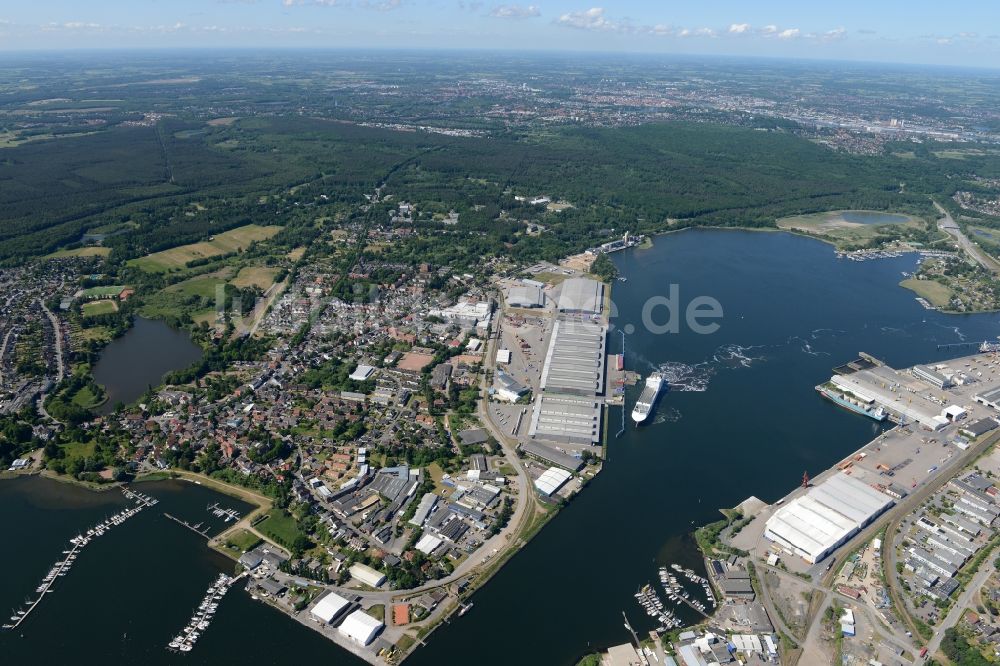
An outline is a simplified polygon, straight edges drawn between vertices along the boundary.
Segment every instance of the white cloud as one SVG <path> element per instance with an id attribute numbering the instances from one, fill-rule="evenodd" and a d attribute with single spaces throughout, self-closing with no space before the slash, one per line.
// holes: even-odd
<path id="1" fill-rule="evenodd" d="M 728 31 L 731 34 L 743 34 L 749 32 L 751 28 L 750 24 L 746 23 L 734 23 L 729 26 Z"/>
<path id="2" fill-rule="evenodd" d="M 676 33 L 678 37 L 716 37 L 716 31 L 709 28 L 703 28 L 691 29 L 685 28 Z"/>
<path id="3" fill-rule="evenodd" d="M 845 28 L 841 27 L 827 31 L 821 35 L 821 39 L 824 41 L 837 41 L 846 38 L 847 32 Z"/>
<path id="4" fill-rule="evenodd" d="M 88 29 L 92 30 L 99 29 L 103 26 L 99 24 L 91 22 L 85 22 L 73 21 L 63 23 L 62 27 L 69 30 L 75 30 Z"/>
<path id="5" fill-rule="evenodd" d="M 765 26 L 758 31 L 764 35 L 772 35 L 780 31 L 777 26 L 772 24 Z"/>
<path id="6" fill-rule="evenodd" d="M 790 28 L 782 31 L 776 36 L 780 39 L 794 39 L 800 35 L 800 30 L 797 28 Z"/>
<path id="7" fill-rule="evenodd" d="M 620 31 L 624 29 L 624 24 L 609 19 L 604 16 L 604 8 L 599 7 L 595 7 L 581 12 L 569 12 L 562 15 L 556 21 L 559 25 L 584 30 L 613 31 Z"/>
<path id="8" fill-rule="evenodd" d="M 490 16 L 497 18 L 518 19 L 541 16 L 541 11 L 537 6 L 533 5 L 524 6 L 516 4 L 510 5 L 499 5 L 494 7 L 490 12 Z"/>

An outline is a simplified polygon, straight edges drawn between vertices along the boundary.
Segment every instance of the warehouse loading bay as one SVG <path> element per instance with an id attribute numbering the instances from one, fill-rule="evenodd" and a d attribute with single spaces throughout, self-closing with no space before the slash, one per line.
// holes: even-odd
<path id="1" fill-rule="evenodd" d="M 809 575 L 816 581 L 839 553 L 836 549 L 813 564 L 786 546 L 765 537 L 766 525 L 771 516 L 836 474 L 846 474 L 883 493 L 896 502 L 918 491 L 930 481 L 944 474 L 950 477 L 960 472 L 955 463 L 966 449 L 995 434 L 1000 413 L 997 402 L 989 399 L 1000 397 L 1000 357 L 993 353 L 969 356 L 924 366 L 949 379 L 945 388 L 934 386 L 911 369 L 897 370 L 881 366 L 878 377 L 897 376 L 897 386 L 888 383 L 884 390 L 893 392 L 896 400 L 908 404 L 934 404 L 942 411 L 957 406 L 962 410 L 958 417 L 932 429 L 916 421 L 905 421 L 902 425 L 884 422 L 888 428 L 859 450 L 845 457 L 830 469 L 811 476 L 808 489 L 800 485 L 786 496 L 770 506 L 758 504 L 752 520 L 730 540 L 732 546 L 749 551 L 760 560 L 776 555 L 790 572 Z M 843 418 L 868 418 L 844 410 Z M 787 479 L 788 485 L 795 484 L 801 479 Z M 847 543 L 852 535 L 848 534 L 842 541 Z M 841 409 L 831 402 L 830 409 Z M 871 522 L 877 521 L 880 516 L 872 516 Z"/>

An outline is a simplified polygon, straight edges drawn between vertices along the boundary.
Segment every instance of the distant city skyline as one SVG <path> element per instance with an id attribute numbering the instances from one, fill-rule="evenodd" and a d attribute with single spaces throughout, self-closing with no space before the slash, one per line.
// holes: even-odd
<path id="1" fill-rule="evenodd" d="M 468 0 L 127 0 L 79 1 L 51 0 L 40 3 L 21 3 L 0 8 L 0 50 L 28 50 L 134 48 L 461 48 L 656 53 L 777 57 L 952 65 L 1000 68 L 1000 5 L 958 0 L 943 7 L 929 2 L 863 2 L 852 0 L 817 7 L 785 0 L 757 3 L 724 0 L 708 3 L 610 2 L 599 0 L 535 0 L 520 3 Z"/>

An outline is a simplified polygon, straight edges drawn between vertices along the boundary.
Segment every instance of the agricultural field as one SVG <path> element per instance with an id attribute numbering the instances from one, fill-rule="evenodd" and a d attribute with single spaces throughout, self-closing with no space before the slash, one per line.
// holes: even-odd
<path id="1" fill-rule="evenodd" d="M 230 282 L 234 287 L 243 288 L 256 286 L 265 291 L 271 287 L 274 283 L 274 278 L 280 270 L 272 267 L 248 266 L 240 269 L 239 274 Z"/>
<path id="2" fill-rule="evenodd" d="M 245 249 L 253 242 L 266 240 L 274 236 L 282 227 L 274 225 L 265 226 L 250 224 L 218 234 L 205 241 L 185 245 L 154 253 L 138 259 L 131 260 L 129 264 L 150 272 L 167 272 L 183 269 L 189 261 L 219 256 Z"/>

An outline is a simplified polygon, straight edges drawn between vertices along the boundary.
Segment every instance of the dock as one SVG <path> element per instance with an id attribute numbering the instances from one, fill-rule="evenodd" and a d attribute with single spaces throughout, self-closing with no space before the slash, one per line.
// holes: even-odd
<path id="1" fill-rule="evenodd" d="M 220 507 L 218 503 L 215 503 L 208 506 L 207 510 L 217 517 L 224 518 L 226 523 L 227 523 L 233 520 L 237 520 L 242 516 L 234 509 Z"/>
<path id="2" fill-rule="evenodd" d="M 218 578 L 209 586 L 199 606 L 195 609 L 189 622 L 168 644 L 167 649 L 171 651 L 188 652 L 192 649 L 196 641 L 209 626 L 218 608 L 219 603 L 234 583 L 244 576 L 245 572 L 234 578 L 224 574 L 219 574 Z"/>
<path id="3" fill-rule="evenodd" d="M 624 399 L 623 398 L 621 405 L 621 418 L 620 427 L 615 436 L 617 438 L 621 436 L 626 430 L 626 419 Z M 624 362 L 626 347 L 625 334 L 623 330 L 619 329 L 621 336 L 622 348 L 621 352 L 622 366 L 622 370 L 624 373 Z"/>
<path id="4" fill-rule="evenodd" d="M 118 526 L 144 509 L 159 502 L 151 497 L 130 490 L 123 486 L 122 490 L 125 497 L 136 502 L 136 506 L 121 511 L 90 529 L 86 532 L 70 539 L 70 549 L 63 551 L 64 558 L 55 563 L 36 590 L 38 597 L 24 608 L 13 612 L 9 622 L 2 625 L 2 629 L 13 630 L 22 624 L 48 594 L 54 591 L 53 586 L 58 578 L 67 575 L 79 552 L 95 538 L 103 535 L 113 527 Z"/>
<path id="5" fill-rule="evenodd" d="M 208 531 L 208 527 L 201 528 L 202 523 L 198 523 L 197 525 L 193 525 L 166 512 L 162 514 L 169 519 L 183 526 L 201 536 L 207 539 L 210 538 Z"/>

